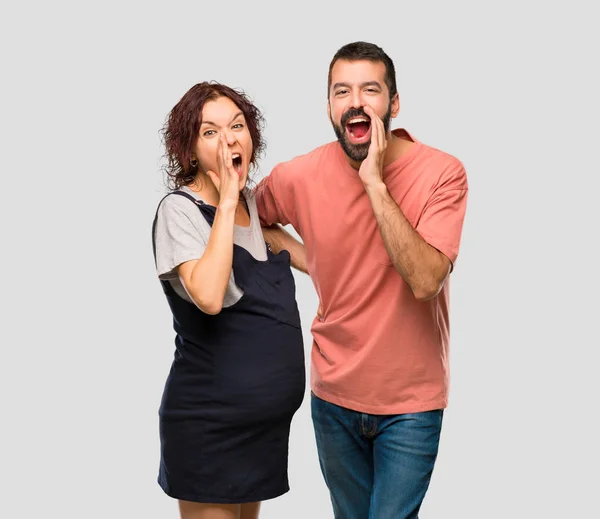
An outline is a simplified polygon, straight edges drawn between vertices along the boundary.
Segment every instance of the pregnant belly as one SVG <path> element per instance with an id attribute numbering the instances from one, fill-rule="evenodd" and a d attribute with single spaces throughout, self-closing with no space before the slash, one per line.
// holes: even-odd
<path id="1" fill-rule="evenodd" d="M 165 389 L 161 411 L 163 417 L 198 417 L 240 421 L 276 419 L 280 417 L 291 416 L 301 405 L 304 395 L 306 382 L 304 350 L 301 330 L 280 322 L 274 329 L 212 346 L 210 361 L 207 365 L 186 364 L 184 355 L 175 362 Z"/>
<path id="2" fill-rule="evenodd" d="M 305 363 L 302 336 L 300 330 L 286 324 L 279 323 L 268 332 L 249 337 L 247 342 L 241 341 L 223 347 L 215 357 L 215 383 L 221 393 L 223 400 L 239 408 L 265 414 L 294 411 L 300 404 L 305 390 Z"/>

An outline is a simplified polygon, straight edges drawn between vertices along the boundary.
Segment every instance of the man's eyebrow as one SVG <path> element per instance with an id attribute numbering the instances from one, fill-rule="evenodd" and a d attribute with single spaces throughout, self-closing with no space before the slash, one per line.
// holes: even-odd
<path id="1" fill-rule="evenodd" d="M 381 89 L 382 88 L 381 84 L 377 81 L 367 81 L 369 82 L 362 83 L 361 86 L 362 88 L 369 86 L 375 86 Z"/>
<path id="2" fill-rule="evenodd" d="M 229 124 L 234 121 L 241 116 L 243 116 L 243 112 L 241 111 L 239 111 L 231 120 Z M 207 124 L 208 125 L 217 126 L 214 122 L 210 121 L 203 121 L 202 124 L 203 125 Z"/>
<path id="3" fill-rule="evenodd" d="M 364 82 L 359 85 L 362 89 L 368 86 L 375 86 L 381 89 L 381 84 L 377 81 L 366 81 L 368 82 Z M 348 83 L 344 82 L 338 82 L 333 85 L 332 89 L 336 89 L 342 87 L 348 87 L 352 86 Z"/>
<path id="4" fill-rule="evenodd" d="M 332 87 L 334 90 L 341 87 L 347 87 L 351 86 L 347 83 L 343 82 L 337 82 L 339 83 L 335 83 Z"/>

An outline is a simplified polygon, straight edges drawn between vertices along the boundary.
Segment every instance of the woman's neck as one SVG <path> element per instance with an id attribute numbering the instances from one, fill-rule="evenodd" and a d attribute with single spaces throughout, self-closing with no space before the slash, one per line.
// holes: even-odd
<path id="1" fill-rule="evenodd" d="M 216 187 L 209 177 L 203 173 L 199 173 L 192 183 L 188 184 L 187 187 L 197 194 L 208 204 L 217 207 L 219 202 L 220 196 Z M 235 224 L 244 227 L 250 226 L 249 210 L 244 196 L 241 191 L 239 198 L 238 204 L 235 215 Z"/>
<path id="2" fill-rule="evenodd" d="M 220 198 L 219 193 L 215 185 L 207 175 L 203 173 L 198 173 L 198 174 L 192 183 L 188 184 L 187 187 L 197 194 L 207 203 L 216 207 L 218 204 Z"/>

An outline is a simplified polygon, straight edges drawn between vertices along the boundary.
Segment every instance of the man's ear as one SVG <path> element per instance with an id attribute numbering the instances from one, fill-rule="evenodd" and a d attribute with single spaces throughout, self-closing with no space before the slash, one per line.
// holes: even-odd
<path id="1" fill-rule="evenodd" d="M 397 92 L 392 99 L 391 102 L 391 118 L 395 118 L 398 114 L 400 110 L 399 94 Z"/>

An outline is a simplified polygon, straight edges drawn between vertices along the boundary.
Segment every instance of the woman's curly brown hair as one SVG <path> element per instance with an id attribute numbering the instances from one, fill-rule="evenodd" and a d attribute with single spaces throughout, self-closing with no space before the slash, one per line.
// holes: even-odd
<path id="1" fill-rule="evenodd" d="M 243 91 L 226 86 L 215 81 L 199 83 L 190 88 L 168 115 L 166 122 L 161 130 L 167 163 L 163 168 L 166 175 L 167 186 L 171 189 L 177 189 L 193 182 L 198 172 L 197 160 L 192 166 L 192 160 L 202 121 L 202 111 L 206 102 L 214 100 L 220 97 L 226 97 L 232 100 L 243 113 L 252 140 L 253 148 L 250 164 L 255 167 L 258 159 L 264 151 L 265 143 L 262 133 L 264 126 L 264 117 L 260 111 Z"/>

